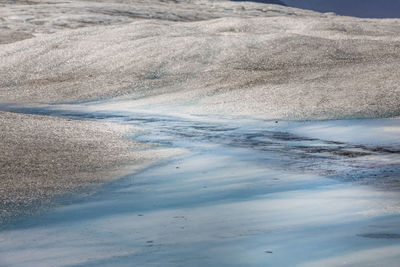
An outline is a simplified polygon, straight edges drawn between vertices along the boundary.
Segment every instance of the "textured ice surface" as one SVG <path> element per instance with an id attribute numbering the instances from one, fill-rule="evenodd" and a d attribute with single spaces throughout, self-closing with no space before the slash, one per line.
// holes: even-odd
<path id="1" fill-rule="evenodd" d="M 39 116 L 0 112 L 0 227 L 6 221 L 20 214 L 29 214 L 37 212 L 41 207 L 49 204 L 52 197 L 74 192 L 80 190 L 94 187 L 130 173 L 136 169 L 143 168 L 163 154 L 152 150 L 144 151 L 149 146 L 123 138 L 128 134 L 133 135 L 137 129 L 120 125 L 78 121 L 44 116 Z"/>
<path id="2" fill-rule="evenodd" d="M 400 72 L 400 42 L 398 20 L 369 20 L 315 13 L 274 5 L 244 2 L 216 1 L 161 2 L 155 1 L 143 2 L 129 1 L 120 3 L 75 1 L 66 3 L 56 2 L 51 4 L 19 5 L 3 4 L 5 19 L 0 23 L 10 30 L 23 31 L 21 27 L 27 27 L 27 33 L 45 32 L 49 29 L 59 29 L 59 33 L 48 35 L 41 34 L 28 40 L 3 45 L 0 54 L 0 102 L 58 102 L 123 97 L 131 107 L 150 106 L 154 107 L 167 106 L 185 113 L 206 113 L 248 115 L 264 118 L 314 119 L 368 117 L 385 117 L 399 114 L 400 93 L 398 84 Z M 66 30 L 69 26 L 75 28 L 72 19 L 76 16 L 91 17 L 92 21 L 82 29 Z M 37 16 L 46 17 L 43 25 L 32 23 L 24 12 Z M 120 22 L 103 23 L 111 26 L 100 25 L 95 19 L 98 15 L 104 20 L 104 14 Z M 57 21 L 64 18 L 68 20 L 56 27 Z"/>
<path id="3" fill-rule="evenodd" d="M 5 2 L 0 3 L 0 12 L 3 18 L 0 22 L 1 28 L 14 30 L 14 31 L 38 34 L 43 33 L 52 33 L 65 30 L 86 27 L 111 25 L 116 24 L 125 24 L 134 21 L 146 19 L 152 19 L 172 21 L 193 21 L 206 20 L 224 17 L 241 17 L 270 16 L 286 14 L 313 14 L 314 12 L 299 11 L 291 8 L 282 8 L 276 5 L 263 5 L 251 3 L 235 3 L 223 0 L 178 0 L 174 1 L 152 0 L 120 0 L 116 1 L 92 0 L 87 1 L 75 0 L 61 1 L 63 0 L 55 0 L 50 2 L 34 0 L 26 1 L 20 1 L 10 0 Z"/>

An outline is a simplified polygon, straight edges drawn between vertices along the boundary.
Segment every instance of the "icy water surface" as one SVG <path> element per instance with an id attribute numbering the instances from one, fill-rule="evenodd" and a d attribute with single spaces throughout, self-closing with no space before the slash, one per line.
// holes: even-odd
<path id="1" fill-rule="evenodd" d="M 81 113 L 54 111 L 49 113 L 74 118 L 111 121 L 132 124 L 144 128 L 148 133 L 137 137 L 140 141 L 157 143 L 161 146 L 186 148 L 188 153 L 106 186 L 96 195 L 59 207 L 44 215 L 22 220 L 17 224 L 0 232 L 0 265 L 5 266 L 341 266 L 397 266 L 400 261 L 400 196 L 396 190 L 399 176 L 399 152 L 396 146 L 383 147 L 321 140 L 316 138 L 304 137 L 280 130 L 274 126 L 275 122 L 249 121 L 212 121 L 205 118 L 196 120 L 141 113 Z M 50 111 L 20 110 L 26 112 L 46 114 Z"/>

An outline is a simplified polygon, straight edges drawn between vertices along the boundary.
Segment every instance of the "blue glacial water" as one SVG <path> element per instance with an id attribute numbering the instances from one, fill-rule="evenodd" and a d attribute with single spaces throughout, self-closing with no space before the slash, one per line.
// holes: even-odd
<path id="1" fill-rule="evenodd" d="M 395 176 L 399 174 L 394 164 L 379 165 L 378 171 L 365 158 L 372 155 L 376 158 L 398 157 L 398 153 L 363 146 L 299 136 L 273 128 L 274 122 L 230 120 L 226 121 L 208 120 L 206 116 L 198 120 L 146 113 L 113 113 L 97 112 L 91 113 L 29 109 L 19 109 L 20 112 L 38 113 L 80 119 L 107 121 L 134 125 L 142 128 L 147 132 L 134 138 L 141 141 L 155 143 L 164 148 L 172 147 L 186 149 L 187 153 L 170 159 L 105 186 L 96 194 L 62 204 L 41 215 L 23 219 L 0 232 L 0 266 L 339 266 L 397 266 L 400 259 L 400 197 L 399 192 L 380 188 L 369 179 L 372 173 L 380 175 L 379 170 L 392 170 Z"/>

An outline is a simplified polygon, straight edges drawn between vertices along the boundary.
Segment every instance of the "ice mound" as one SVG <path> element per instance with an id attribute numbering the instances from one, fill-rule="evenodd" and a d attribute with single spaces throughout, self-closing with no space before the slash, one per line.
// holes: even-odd
<path id="1" fill-rule="evenodd" d="M 2 45 L 0 52 L 0 102 L 64 102 L 110 98 L 127 100 L 131 107 L 151 106 L 155 108 L 162 106 L 173 107 L 183 112 L 249 115 L 267 119 L 320 119 L 386 117 L 400 115 L 400 35 L 399 20 L 369 20 L 299 11 L 291 16 L 291 9 L 281 6 L 272 6 L 282 12 L 278 13 L 251 16 L 252 12 L 264 12 L 257 7 L 272 7 L 251 2 L 247 15 L 226 17 L 187 22 L 164 19 L 142 19 L 128 24 L 88 27 L 75 30 L 67 30 L 14 43 Z M 215 1 L 217 11 L 224 5 L 235 10 L 239 3 Z"/>

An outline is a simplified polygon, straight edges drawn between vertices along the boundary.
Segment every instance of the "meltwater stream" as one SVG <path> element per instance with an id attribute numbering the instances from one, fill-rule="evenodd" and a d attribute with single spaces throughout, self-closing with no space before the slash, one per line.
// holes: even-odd
<path id="1" fill-rule="evenodd" d="M 157 144 L 161 146 L 185 148 L 188 152 L 182 156 L 169 160 L 108 185 L 95 195 L 58 207 L 43 215 L 26 219 L 0 232 L 0 266 L 341 266 L 397 266 L 400 261 L 400 194 L 375 183 L 376 177 L 385 179 L 390 184 L 399 173 L 399 166 L 394 164 L 379 164 L 373 167 L 367 158 L 399 157 L 398 151 L 394 150 L 308 138 L 274 130 L 272 122 L 216 121 L 184 119 L 168 116 L 134 113 L 81 113 L 24 109 L 19 112 L 41 113 L 82 119 L 101 120 L 132 124 L 148 131 L 136 139 Z"/>

